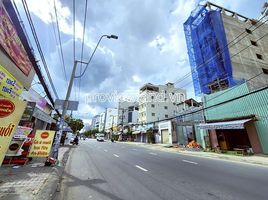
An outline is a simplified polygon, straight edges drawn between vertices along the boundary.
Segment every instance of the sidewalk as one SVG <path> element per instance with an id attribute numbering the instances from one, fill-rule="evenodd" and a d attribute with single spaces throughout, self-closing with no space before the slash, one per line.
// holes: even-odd
<path id="1" fill-rule="evenodd" d="M 62 167 L 67 160 L 70 149 L 70 147 L 64 147 L 59 148 L 59 161 L 60 161 L 58 166 L 50 167 L 44 166 L 45 158 L 36 158 L 30 163 L 26 165 L 2 165 L 0 168 L 0 200 L 30 200 L 34 199 L 39 200 L 47 200 L 52 199 L 56 191 L 59 180 L 61 175 Z"/>
<path id="2" fill-rule="evenodd" d="M 163 151 L 177 153 L 186 155 L 191 156 L 202 157 L 214 159 L 228 160 L 229 161 L 239 162 L 252 164 L 263 165 L 268 167 L 268 157 L 267 155 L 263 155 L 243 156 L 231 155 L 219 153 L 210 152 L 198 151 L 193 150 L 184 148 L 176 148 L 171 145 L 167 144 L 150 144 L 146 143 L 130 142 L 124 142 L 124 143 L 133 145 L 137 145 L 142 146 L 149 149 L 156 150 L 161 150 Z"/>

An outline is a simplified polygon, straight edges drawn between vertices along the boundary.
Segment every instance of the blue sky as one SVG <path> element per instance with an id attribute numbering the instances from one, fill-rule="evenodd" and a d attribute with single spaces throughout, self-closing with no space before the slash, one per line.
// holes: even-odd
<path id="1" fill-rule="evenodd" d="M 79 100 L 80 103 L 78 112 L 74 112 L 74 116 L 81 118 L 86 122 L 95 115 L 103 111 L 105 107 L 115 107 L 117 103 L 93 103 L 87 104 L 85 100 L 86 95 L 93 93 L 107 93 L 116 91 L 132 95 L 136 95 L 140 87 L 144 84 L 148 82 L 156 84 L 164 84 L 168 82 L 175 82 L 190 71 L 184 34 L 183 29 L 183 23 L 200 1 L 190 0 L 88 0 L 88 7 L 85 40 L 84 60 L 87 61 L 95 46 L 100 36 L 104 34 L 114 34 L 119 36 L 119 40 L 112 40 L 104 39 L 101 43 L 85 75 L 81 80 L 80 94 L 79 96 L 78 79 L 75 83 L 71 97 L 72 100 Z M 32 0 L 27 1 L 33 20 L 51 75 L 60 98 L 65 98 L 67 87 L 59 54 L 59 50 L 53 30 L 53 23 L 55 27 L 55 18 L 53 4 L 53 0 L 44 0 L 40 1 Z M 73 39 L 72 16 L 73 5 L 71 0 L 55 0 L 57 6 L 64 58 L 68 80 L 70 76 L 73 63 Z M 265 0 L 212 0 L 211 2 L 237 12 L 250 18 L 258 18 Z M 83 27 L 83 18 L 86 0 L 76 0 L 76 59 L 80 60 L 81 54 L 81 46 Z M 20 0 L 15 0 L 33 46 L 36 47 Z M 191 83 L 191 77 L 175 85 L 186 89 L 189 97 L 194 97 L 193 87 Z M 37 84 L 33 88 L 41 93 L 43 90 L 41 86 Z"/>

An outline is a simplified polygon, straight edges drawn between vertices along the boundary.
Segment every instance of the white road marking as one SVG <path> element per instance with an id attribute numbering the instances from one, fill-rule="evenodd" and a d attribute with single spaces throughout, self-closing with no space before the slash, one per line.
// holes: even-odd
<path id="1" fill-rule="evenodd" d="M 108 150 L 104 149 L 105 152 L 108 152 L 106 151 Z"/>
<path id="2" fill-rule="evenodd" d="M 133 149 L 131 150 L 137 151 L 137 149 Z"/>
<path id="3" fill-rule="evenodd" d="M 120 157 L 116 154 L 112 154 L 116 157 Z"/>
<path id="4" fill-rule="evenodd" d="M 148 171 L 148 170 L 138 165 L 135 165 L 136 167 L 146 172 Z"/>
<path id="5" fill-rule="evenodd" d="M 198 163 L 186 160 L 181 160 L 184 162 L 193 164 L 197 165 Z"/>
<path id="6" fill-rule="evenodd" d="M 151 152 L 148 154 L 154 155 L 158 155 L 156 153 Z"/>

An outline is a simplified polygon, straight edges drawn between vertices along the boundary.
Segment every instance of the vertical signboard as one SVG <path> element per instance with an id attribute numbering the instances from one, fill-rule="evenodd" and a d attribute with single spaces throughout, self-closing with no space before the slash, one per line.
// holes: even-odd
<path id="1" fill-rule="evenodd" d="M 1 95 L 8 98 L 15 99 L 19 97 L 22 92 L 23 88 L 23 85 L 12 76 L 4 67 L 0 65 L 0 95 Z"/>
<path id="2" fill-rule="evenodd" d="M 54 134 L 55 136 L 55 131 L 41 130 L 37 130 L 35 134 L 35 137 L 29 154 L 28 157 L 48 157 L 50 153 L 51 147 L 53 142 Z"/>
<path id="3" fill-rule="evenodd" d="M 27 76 L 29 75 L 30 71 L 31 71 L 32 65 L 24 48 L 19 37 L 15 28 L 6 11 L 1 1 L 0 3 L 0 44 L 6 52 L 11 58 L 19 69 Z"/>
<path id="4" fill-rule="evenodd" d="M 1 165 L 6 153 L 9 146 L 11 140 L 24 110 L 26 106 L 26 102 L 21 101 L 17 100 L 13 100 L 2 98 L 0 98 L 0 121 L 1 119 L 0 128 L 0 165 Z"/>

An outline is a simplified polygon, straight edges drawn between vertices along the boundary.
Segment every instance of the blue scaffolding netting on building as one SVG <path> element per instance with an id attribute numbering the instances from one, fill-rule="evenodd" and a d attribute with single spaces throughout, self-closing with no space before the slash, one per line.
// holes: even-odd
<path id="1" fill-rule="evenodd" d="M 199 5 L 191 14 L 190 16 L 184 24 L 184 30 L 186 38 L 187 45 L 190 64 L 191 66 L 192 76 L 195 92 L 196 95 L 205 94 L 210 94 L 211 92 L 209 85 L 218 80 L 225 80 L 229 88 L 235 85 L 239 82 L 233 80 L 232 71 L 232 66 L 226 37 L 222 18 L 220 10 L 207 10 L 206 6 Z"/>

